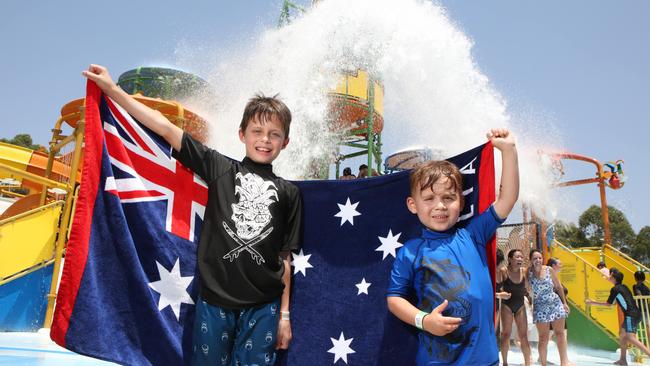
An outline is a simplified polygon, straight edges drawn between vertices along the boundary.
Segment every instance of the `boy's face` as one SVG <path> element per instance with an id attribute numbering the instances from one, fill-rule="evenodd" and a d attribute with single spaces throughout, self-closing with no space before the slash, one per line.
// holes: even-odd
<path id="1" fill-rule="evenodd" d="M 409 211 L 417 215 L 421 223 L 429 229 L 435 231 L 445 231 L 453 227 L 458 220 L 461 209 L 460 193 L 453 189 L 449 177 L 443 177 L 434 183 L 431 189 L 417 190 L 411 196 L 407 198 L 407 206 Z"/>
<path id="2" fill-rule="evenodd" d="M 257 163 L 266 164 L 272 163 L 289 142 L 289 138 L 285 137 L 285 133 L 281 123 L 275 115 L 261 124 L 257 115 L 247 123 L 246 131 L 239 130 L 239 136 L 241 141 L 245 144 L 246 156 Z"/>

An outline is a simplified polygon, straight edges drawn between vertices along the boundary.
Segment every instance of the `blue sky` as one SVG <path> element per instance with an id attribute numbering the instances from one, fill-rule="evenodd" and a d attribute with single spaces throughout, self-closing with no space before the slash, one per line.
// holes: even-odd
<path id="1" fill-rule="evenodd" d="M 650 206 L 650 195 L 644 191 L 650 181 L 647 165 L 650 154 L 650 120 L 647 107 L 650 103 L 650 47 L 647 42 L 650 31 L 650 3 L 643 1 L 506 1 L 474 2 L 450 0 L 438 2 L 448 10 L 449 16 L 474 43 L 473 54 L 475 63 L 490 80 L 493 87 L 507 100 L 509 112 L 515 120 L 518 116 L 549 122 L 551 131 L 559 131 L 566 150 L 606 161 L 624 159 L 628 182 L 620 191 L 607 190 L 609 203 L 624 211 L 636 231 L 650 222 L 644 210 Z M 10 138 L 19 133 L 30 133 L 38 144 L 47 144 L 52 126 L 66 102 L 83 96 L 85 82 L 79 73 L 91 62 L 109 65 L 115 79 L 122 72 L 139 66 L 172 62 L 179 45 L 187 40 L 199 40 L 210 49 L 228 49 L 255 38 L 265 29 L 276 25 L 282 1 L 193 1 L 185 4 L 169 1 L 113 1 L 109 3 L 93 3 L 78 1 L 53 2 L 7 0 L 1 2 L 0 44 L 3 53 L 0 59 L 0 107 L 3 112 L 1 137 Z M 599 203 L 597 188 L 592 186 L 565 188 L 577 198 L 575 212 L 560 215 L 573 219 L 590 205 Z M 591 178 L 595 173 L 594 167 L 581 163 L 565 164 L 568 179 Z"/>

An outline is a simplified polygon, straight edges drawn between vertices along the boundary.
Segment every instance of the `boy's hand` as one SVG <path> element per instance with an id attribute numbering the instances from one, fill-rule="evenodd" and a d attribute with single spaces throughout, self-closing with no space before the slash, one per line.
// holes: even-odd
<path id="1" fill-rule="evenodd" d="M 292 336 L 290 321 L 288 320 L 279 320 L 277 335 L 276 349 L 288 349 Z"/>
<path id="2" fill-rule="evenodd" d="M 83 71 L 82 75 L 91 80 L 95 82 L 99 88 L 105 91 L 111 88 L 115 85 L 109 73 L 107 68 L 99 65 L 91 64 L 88 70 Z"/>
<path id="3" fill-rule="evenodd" d="M 509 130 L 504 128 L 498 128 L 496 129 L 492 129 L 486 134 L 487 138 L 491 141 L 494 147 L 502 151 L 515 147 L 515 139 L 513 134 L 511 134 Z"/>
<path id="4" fill-rule="evenodd" d="M 461 318 L 451 317 L 446 317 L 441 314 L 447 306 L 449 301 L 445 300 L 428 315 L 424 317 L 423 328 L 430 333 L 437 336 L 443 336 L 456 330 L 461 322 Z"/>

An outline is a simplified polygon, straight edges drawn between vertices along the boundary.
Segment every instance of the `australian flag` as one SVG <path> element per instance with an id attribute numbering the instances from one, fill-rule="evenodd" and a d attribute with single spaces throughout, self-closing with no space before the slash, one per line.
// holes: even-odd
<path id="1" fill-rule="evenodd" d="M 186 365 L 191 357 L 191 332 L 198 286 L 196 251 L 203 213 L 207 200 L 207 188 L 204 182 L 172 157 L 170 145 L 140 124 L 100 91 L 94 83 L 89 82 L 86 99 L 86 130 L 83 172 L 50 336 L 56 343 L 75 352 L 125 365 Z M 393 261 L 403 242 L 420 234 L 421 227 L 416 217 L 406 209 L 405 201 L 409 194 L 408 171 L 384 176 L 347 181 L 294 181 L 302 191 L 304 205 L 304 233 L 302 250 L 292 253 L 291 319 L 293 338 L 288 351 L 279 355 L 282 365 L 413 365 L 417 341 L 413 327 L 403 323 L 387 311 L 385 294 Z M 495 200 L 493 149 L 489 143 L 449 159 L 462 170 L 464 182 L 465 207 L 460 220 L 466 220 L 486 209 Z M 488 257 L 494 258 L 494 241 L 488 248 Z"/>

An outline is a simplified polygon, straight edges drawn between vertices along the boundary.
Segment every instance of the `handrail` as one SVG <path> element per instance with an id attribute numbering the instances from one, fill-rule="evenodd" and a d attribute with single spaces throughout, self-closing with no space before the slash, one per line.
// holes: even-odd
<path id="1" fill-rule="evenodd" d="M 617 336 L 596 318 L 593 317 L 590 311 L 590 307 L 585 304 L 579 304 L 572 300 L 570 301 L 576 309 L 582 313 L 587 320 L 600 329 L 603 330 L 606 335 L 615 342 L 617 342 Z M 584 269 L 585 273 L 584 277 L 586 282 L 587 276 L 586 272 L 588 268 L 598 273 L 599 269 L 575 253 L 574 250 L 568 247 L 555 239 L 554 238 L 553 244 L 559 249 L 573 257 Z M 585 282 L 585 299 L 589 297 L 587 292 L 588 290 L 587 285 Z M 600 248 L 593 248 L 596 250 L 600 250 Z"/>
<path id="2" fill-rule="evenodd" d="M 635 301 L 637 305 L 641 312 L 641 321 L 638 328 L 637 333 L 637 337 L 646 347 L 650 347 L 650 296 L 634 296 Z M 634 361 L 642 364 L 644 355 L 642 352 L 636 352 L 634 356 Z"/>
<path id="3" fill-rule="evenodd" d="M 70 223 L 72 219 L 72 211 L 74 196 L 74 188 L 81 160 L 85 128 L 85 110 L 82 109 L 82 113 L 81 117 L 73 131 L 75 147 L 72 159 L 68 188 L 67 189 L 68 193 L 65 199 L 64 211 L 62 215 L 55 247 L 55 258 L 52 279 L 50 286 L 50 290 L 47 296 L 48 300 L 43 328 L 50 328 L 53 318 L 53 314 L 57 291 L 59 274 L 64 250 L 67 242 Z"/>
<path id="4" fill-rule="evenodd" d="M 553 239 L 554 244 L 559 246 L 561 248 L 570 253 L 574 256 L 582 261 L 587 265 L 592 268 L 596 270 L 600 270 L 598 268 L 574 253 L 574 251 L 578 251 L 581 249 L 589 249 L 586 247 L 582 247 L 574 249 L 567 246 L 558 241 L 556 240 L 558 239 Z M 590 247 L 590 249 L 595 250 L 599 250 L 602 248 L 598 247 Z"/>
<path id="5" fill-rule="evenodd" d="M 633 263 L 637 268 L 637 269 L 642 270 L 645 272 L 650 272 L 650 269 L 641 263 L 637 261 L 628 255 L 624 253 L 616 248 L 608 244 L 605 244 L 605 248 L 611 249 L 613 251 L 620 256 Z"/>
<path id="6" fill-rule="evenodd" d="M 15 168 L 6 164 L 0 163 L 0 170 L 4 170 L 21 177 L 35 182 L 49 187 L 59 188 L 68 191 L 68 187 L 67 185 L 35 174 Z"/>
<path id="7" fill-rule="evenodd" d="M 42 262 L 9 276 L 0 279 L 0 286 L 17 279 L 23 277 L 47 266 L 54 263 L 54 258 L 47 260 Z"/>
<path id="8" fill-rule="evenodd" d="M 65 201 L 55 201 L 51 203 L 44 206 L 40 206 L 30 210 L 21 213 L 7 218 L 2 220 L 0 220 L 0 226 L 10 222 L 15 221 L 19 219 L 30 215 L 36 212 L 37 212 L 49 209 L 56 206 L 63 206 L 64 202 Z"/>

